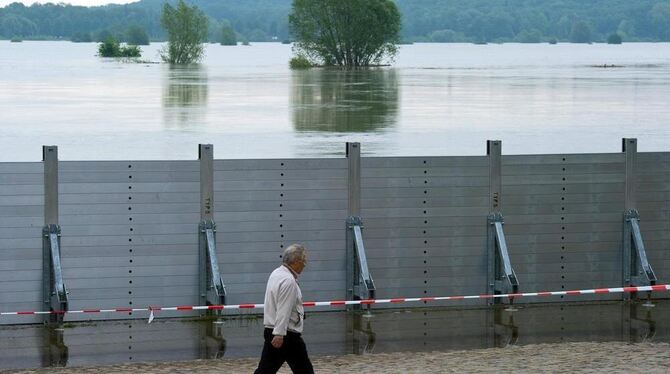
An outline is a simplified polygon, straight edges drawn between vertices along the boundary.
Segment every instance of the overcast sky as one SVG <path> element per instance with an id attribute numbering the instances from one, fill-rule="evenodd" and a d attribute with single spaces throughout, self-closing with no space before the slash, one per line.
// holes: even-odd
<path id="1" fill-rule="evenodd" d="M 67 3 L 74 5 L 92 6 L 103 5 L 112 3 L 119 4 L 123 4 L 140 1 L 138 0 L 63 0 L 50 0 L 52 1 L 44 0 L 0 0 L 0 7 L 3 7 L 11 3 L 20 2 L 26 5 L 30 5 L 34 3 L 49 3 L 47 2 L 56 3 L 62 2 Z"/>

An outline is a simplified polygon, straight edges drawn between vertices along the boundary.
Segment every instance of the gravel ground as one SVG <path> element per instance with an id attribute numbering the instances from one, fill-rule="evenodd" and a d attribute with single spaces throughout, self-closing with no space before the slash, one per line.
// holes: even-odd
<path id="1" fill-rule="evenodd" d="M 647 343 L 631 344 L 616 342 L 606 343 L 576 343 L 544 344 L 461 351 L 412 353 L 404 352 L 385 354 L 335 356 L 322 356 L 312 357 L 316 373 L 434 373 L 457 372 L 519 372 L 526 373 L 549 372 L 601 372 L 622 373 L 626 372 L 655 373 L 670 373 L 670 343 Z M 257 364 L 258 358 L 242 359 L 199 360 L 164 363 L 141 363 L 80 368 L 46 368 L 30 370 L 5 371 L 1 373 L 82 373 L 86 374 L 115 373 L 252 373 Z M 290 368 L 285 364 L 279 373 L 291 373 Z"/>

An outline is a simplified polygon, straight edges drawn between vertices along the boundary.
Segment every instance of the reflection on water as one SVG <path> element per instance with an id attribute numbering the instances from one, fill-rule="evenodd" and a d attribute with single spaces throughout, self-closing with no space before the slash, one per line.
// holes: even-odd
<path id="1" fill-rule="evenodd" d="M 352 348 L 351 353 L 358 354 L 369 354 L 375 352 L 376 338 L 376 334 L 373 329 L 373 325 L 372 321 L 373 315 L 366 313 L 353 313 L 347 320 L 348 324 L 347 329 L 351 334 L 351 338 Z"/>
<path id="2" fill-rule="evenodd" d="M 64 367 L 68 365 L 69 351 L 67 346 L 64 342 L 64 329 L 47 326 L 43 328 L 44 343 L 41 362 L 43 367 Z"/>
<path id="3" fill-rule="evenodd" d="M 651 313 L 652 309 L 648 308 L 640 309 L 642 308 L 631 308 L 627 310 L 626 309 L 624 317 L 629 326 L 628 333 L 630 337 L 631 341 L 642 342 L 653 341 L 657 333 L 656 322 Z"/>
<path id="4" fill-rule="evenodd" d="M 224 336 L 224 325 L 222 321 L 212 321 L 212 322 L 199 323 L 200 335 L 201 351 L 198 358 L 209 359 L 219 359 L 224 357 L 226 350 L 226 340 Z"/>
<path id="5" fill-rule="evenodd" d="M 365 69 L 350 71 L 335 69 L 311 69 L 304 71 L 293 71 L 291 95 L 292 118 L 295 131 L 347 132 L 367 132 L 391 127 L 396 124 L 399 102 L 399 77 L 394 69 Z"/>
<path id="6" fill-rule="evenodd" d="M 608 302 L 604 303 L 556 304 L 522 306 L 512 313 L 503 307 L 470 309 L 437 309 L 417 308 L 409 310 L 374 310 L 370 312 L 312 312 L 307 315 L 304 337 L 311 355 L 324 355 L 364 354 L 417 351 L 446 351 L 547 343 L 578 342 L 583 341 L 670 342 L 670 300 L 658 300 L 652 309 L 637 303 Z M 78 366 L 141 362 L 250 357 L 259 357 L 262 348 L 263 318 L 258 315 L 244 315 L 213 320 L 166 319 L 147 324 L 145 320 L 98 322 L 66 325 L 64 329 L 56 330 L 39 325 L 27 326 L 4 326 L 0 331 L 0 369 L 52 366 Z"/>
<path id="7" fill-rule="evenodd" d="M 494 326 L 493 345 L 496 347 L 504 347 L 517 344 L 519 337 L 519 328 L 514 319 L 514 313 L 503 313 L 503 309 L 499 308 L 495 310 L 494 317 Z"/>
<path id="8" fill-rule="evenodd" d="M 195 129 L 203 127 L 206 120 L 208 93 L 208 77 L 206 68 L 201 65 L 190 65 L 186 66 L 171 66 L 165 69 L 165 75 L 163 79 L 163 123 L 167 129 L 186 129 L 190 128 Z"/>

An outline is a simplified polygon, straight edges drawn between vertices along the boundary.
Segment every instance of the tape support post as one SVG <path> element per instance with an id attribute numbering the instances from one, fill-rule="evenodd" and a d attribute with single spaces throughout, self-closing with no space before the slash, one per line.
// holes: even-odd
<path id="1" fill-rule="evenodd" d="M 407 298 L 375 299 L 353 300 L 341 300 L 310 302 L 304 302 L 303 307 L 309 307 L 356 305 L 361 305 L 414 302 L 446 301 L 451 300 L 506 298 L 556 296 L 573 295 L 608 294 L 642 292 L 665 292 L 670 290 L 670 284 L 663 285 L 589 289 L 564 291 L 553 291 L 501 294 L 489 294 L 462 296 L 427 297 Z M 72 314 L 113 313 L 149 312 L 153 318 L 153 312 L 164 311 L 225 310 L 244 309 L 264 309 L 264 304 L 233 304 L 229 305 L 187 306 L 175 306 L 169 307 L 151 306 L 144 308 L 89 309 L 62 311 L 32 311 L 0 312 L 0 316 L 25 315 Z"/>

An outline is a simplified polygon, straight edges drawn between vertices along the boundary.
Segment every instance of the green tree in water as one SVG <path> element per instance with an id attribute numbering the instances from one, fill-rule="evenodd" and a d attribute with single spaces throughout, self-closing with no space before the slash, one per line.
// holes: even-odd
<path id="1" fill-rule="evenodd" d="M 185 4 L 183 0 L 179 0 L 175 7 L 167 3 L 163 6 L 161 18 L 161 24 L 168 34 L 168 46 L 161 51 L 161 58 L 166 62 L 173 64 L 187 64 L 199 62 L 203 58 L 204 52 L 203 42 L 206 42 L 208 31 L 208 20 L 202 11 L 195 6 L 191 7 Z"/>
<path id="2" fill-rule="evenodd" d="M 289 22 L 292 33 L 296 40 L 295 48 L 296 54 L 305 56 L 316 63 L 346 67 L 358 67 L 381 63 L 386 57 L 391 59 L 395 56 L 400 38 L 401 16 L 393 0 L 293 0 Z"/>

